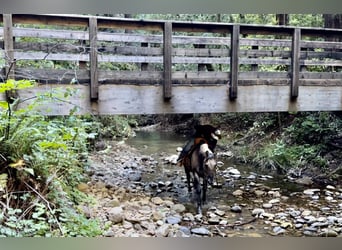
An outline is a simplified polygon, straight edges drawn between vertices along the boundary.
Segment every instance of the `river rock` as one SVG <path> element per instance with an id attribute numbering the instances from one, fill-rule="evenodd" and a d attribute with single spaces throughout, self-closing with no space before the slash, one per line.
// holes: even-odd
<path id="1" fill-rule="evenodd" d="M 241 175 L 240 171 L 237 169 L 232 167 L 228 167 L 230 168 L 227 168 L 228 174 L 233 175 Z"/>
<path id="2" fill-rule="evenodd" d="M 140 181 L 142 177 L 142 174 L 140 172 L 132 171 L 130 173 L 129 171 L 128 178 L 130 181 Z"/>
<path id="3" fill-rule="evenodd" d="M 120 202 L 117 198 L 113 198 L 113 199 L 109 201 L 104 205 L 107 207 L 116 207 L 120 206 Z"/>
<path id="4" fill-rule="evenodd" d="M 164 200 L 162 198 L 158 197 L 153 197 L 151 200 L 152 203 L 156 205 L 160 205 L 163 204 Z"/>
<path id="5" fill-rule="evenodd" d="M 153 211 L 152 214 L 152 219 L 155 221 L 162 220 L 164 217 L 163 213 L 159 211 Z"/>
<path id="6" fill-rule="evenodd" d="M 108 211 L 108 219 L 114 223 L 114 224 L 122 222 L 123 220 L 124 215 L 123 210 L 121 207 L 113 207 L 115 208 L 110 208 Z"/>
<path id="7" fill-rule="evenodd" d="M 244 190 L 239 189 L 237 190 L 236 190 L 232 193 L 234 197 L 235 196 L 238 197 L 238 196 L 242 196 L 244 192 L 242 191 Z"/>
<path id="8" fill-rule="evenodd" d="M 235 205 L 231 207 L 231 211 L 237 213 L 241 213 L 242 212 L 242 208 L 238 205 Z"/>
<path id="9" fill-rule="evenodd" d="M 169 156 L 163 159 L 166 161 L 166 162 L 171 164 L 176 165 L 177 163 L 178 155 L 174 155 L 176 154 Z"/>
<path id="10" fill-rule="evenodd" d="M 325 229 L 327 230 L 322 230 L 322 231 L 319 235 L 319 236 L 324 237 L 337 237 L 338 235 L 339 234 L 335 231 L 331 229 Z"/>
<path id="11" fill-rule="evenodd" d="M 326 189 L 334 191 L 336 188 L 335 187 L 331 185 L 327 185 L 326 188 Z"/>
<path id="12" fill-rule="evenodd" d="M 176 204 L 172 206 L 172 210 L 173 210 L 177 213 L 183 213 L 186 209 L 186 207 L 182 204 Z"/>
<path id="13" fill-rule="evenodd" d="M 208 223 L 211 225 L 218 225 L 220 222 L 220 218 L 217 216 L 213 216 L 215 217 L 211 217 L 208 219 Z"/>
<path id="14" fill-rule="evenodd" d="M 169 224 L 164 224 L 160 226 L 155 230 L 155 235 L 158 237 L 165 237 L 169 234 L 171 227 L 171 225 Z"/>
<path id="15" fill-rule="evenodd" d="M 261 206 L 264 208 L 269 209 L 273 207 L 274 206 L 270 203 L 265 203 Z"/>
<path id="16" fill-rule="evenodd" d="M 171 224 L 179 224 L 181 221 L 181 217 L 179 216 L 170 216 L 166 218 L 166 223 Z"/>
<path id="17" fill-rule="evenodd" d="M 311 215 L 313 213 L 309 210 L 305 210 L 300 214 L 304 217 Z"/>
<path id="18" fill-rule="evenodd" d="M 255 190 L 254 192 L 257 197 L 260 197 L 264 195 L 266 193 L 264 191 L 260 190 Z"/>
<path id="19" fill-rule="evenodd" d="M 286 231 L 285 229 L 279 226 L 277 226 L 273 228 L 273 234 L 276 235 L 284 234 Z"/>
<path id="20" fill-rule="evenodd" d="M 185 213 L 183 216 L 183 221 L 187 222 L 191 222 L 195 220 L 195 216 L 191 213 Z"/>
<path id="21" fill-rule="evenodd" d="M 225 211 L 217 209 L 215 210 L 215 214 L 221 217 L 225 215 Z"/>
<path id="22" fill-rule="evenodd" d="M 254 210 L 253 208 L 252 215 L 254 216 L 258 216 L 263 214 L 264 212 L 265 214 L 265 210 L 261 208 L 255 208 Z"/>
<path id="23" fill-rule="evenodd" d="M 210 235 L 210 231 L 207 229 L 203 227 L 198 227 L 200 228 L 193 228 L 191 229 L 191 233 L 204 236 L 205 235 Z"/>

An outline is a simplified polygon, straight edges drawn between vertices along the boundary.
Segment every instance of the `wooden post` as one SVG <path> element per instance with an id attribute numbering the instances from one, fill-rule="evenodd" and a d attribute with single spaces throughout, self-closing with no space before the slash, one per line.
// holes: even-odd
<path id="1" fill-rule="evenodd" d="M 231 100 L 233 100 L 237 98 L 237 93 L 238 77 L 239 65 L 238 58 L 239 46 L 239 42 L 240 26 L 238 25 L 234 25 L 232 26 L 231 35 L 231 50 L 230 69 L 230 86 L 229 96 Z"/>
<path id="2" fill-rule="evenodd" d="M 99 87 L 98 80 L 98 68 L 97 47 L 97 21 L 96 17 L 90 17 L 89 20 L 89 34 L 90 54 L 90 59 L 89 57 L 90 63 L 90 97 L 91 101 L 97 101 L 98 99 L 98 91 Z"/>
<path id="3" fill-rule="evenodd" d="M 4 47 L 6 58 L 6 75 L 7 79 L 14 79 L 15 72 L 14 69 L 15 64 L 14 55 L 14 44 L 13 31 L 12 27 L 13 27 L 12 19 L 12 15 L 10 14 L 3 14 L 3 21 L 4 29 L 3 33 L 4 39 Z"/>
<path id="4" fill-rule="evenodd" d="M 292 54 L 291 61 L 292 59 L 291 68 L 291 91 L 290 95 L 291 99 L 296 99 L 298 96 L 299 77 L 300 67 L 300 47 L 301 31 L 299 28 L 295 28 L 293 32 L 292 41 Z"/>
<path id="5" fill-rule="evenodd" d="M 171 56 L 172 50 L 172 23 L 170 22 L 165 22 L 164 25 L 163 37 L 164 49 L 163 63 L 164 73 L 164 83 L 163 88 L 164 100 L 168 100 L 171 99 L 172 93 L 172 54 Z"/>

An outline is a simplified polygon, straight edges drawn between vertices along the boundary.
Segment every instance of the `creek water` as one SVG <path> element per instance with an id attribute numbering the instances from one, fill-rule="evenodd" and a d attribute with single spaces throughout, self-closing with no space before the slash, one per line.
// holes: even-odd
<path id="1" fill-rule="evenodd" d="M 311 226 L 313 216 L 305 217 L 305 213 L 315 214 L 314 220 L 327 220 L 327 218 L 335 218 L 340 221 L 336 230 L 336 222 L 325 223 L 323 227 L 333 228 L 335 237 L 342 229 L 342 203 L 338 200 L 342 200 L 342 191 L 333 193 L 324 189 L 319 190 L 320 195 L 318 199 L 313 196 L 305 196 L 303 190 L 313 187 L 304 186 L 291 182 L 285 177 L 270 171 L 258 169 L 250 165 L 239 162 L 234 156 L 230 157 L 218 156 L 218 161 L 224 162 L 217 172 L 217 183 L 222 184 L 208 189 L 207 201 L 203 208 L 203 212 L 210 215 L 211 208 L 232 208 L 225 218 L 229 223 L 247 222 L 245 226 L 234 228 L 225 232 L 232 236 L 252 237 L 257 236 L 279 235 L 300 236 L 305 235 L 314 236 L 325 232 L 318 227 Z M 168 132 L 148 132 L 138 131 L 135 137 L 129 138 L 126 143 L 148 157 L 154 158 L 157 162 L 153 171 L 144 172 L 142 179 L 148 192 L 155 196 L 172 198 L 178 202 L 184 204 L 189 212 L 196 213 L 194 196 L 188 193 L 184 168 L 164 162 L 165 157 L 178 154 L 176 148 L 184 146 L 188 138 L 180 135 Z M 257 221 L 253 220 L 253 210 L 265 208 L 265 216 L 271 216 Z M 170 188 L 148 190 L 149 184 L 154 183 L 155 187 L 160 183 L 167 183 L 171 183 Z M 239 171 L 241 175 L 237 178 L 227 176 L 227 169 L 231 167 Z M 232 211 L 233 207 L 238 207 L 240 212 Z M 269 207 L 265 207 L 275 200 L 279 200 Z M 244 195 L 237 195 L 236 191 L 242 192 Z M 219 148 L 215 151 L 219 155 Z"/>
<path id="2" fill-rule="evenodd" d="M 138 131 L 135 137 L 130 138 L 125 142 L 129 145 L 139 150 L 142 154 L 151 156 L 159 161 L 156 171 L 144 175 L 143 179 L 145 182 L 154 181 L 154 182 L 172 180 L 177 186 L 174 196 L 181 201 L 185 201 L 189 199 L 185 183 L 185 174 L 183 168 L 169 163 L 164 163 L 162 159 L 171 155 L 177 154 L 176 147 L 183 147 L 185 144 L 188 138 L 182 135 L 170 132 L 166 132 L 154 131 L 155 132 Z M 230 205 L 236 203 L 236 199 L 232 196 L 232 192 L 242 185 L 248 185 L 246 184 L 252 180 L 247 177 L 253 175 L 259 177 L 263 184 L 271 188 L 281 188 L 281 193 L 284 195 L 290 195 L 294 193 L 303 191 L 303 187 L 292 182 L 288 182 L 284 176 L 271 173 L 266 170 L 257 169 L 251 165 L 242 163 L 238 161 L 233 157 L 219 157 L 218 160 L 224 163 L 223 166 L 218 169 L 218 182 L 222 184 L 222 188 L 213 188 L 210 191 L 210 201 L 216 200 L 223 204 L 228 204 Z M 219 173 L 232 166 L 241 172 L 241 178 L 228 181 L 223 179 Z M 292 202 L 299 203 L 302 201 L 293 199 Z M 246 200 L 243 202 L 250 202 Z"/>

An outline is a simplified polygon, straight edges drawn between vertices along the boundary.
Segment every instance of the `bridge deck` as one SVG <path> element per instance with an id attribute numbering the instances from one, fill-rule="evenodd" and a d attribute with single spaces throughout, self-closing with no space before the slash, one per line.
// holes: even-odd
<path id="1" fill-rule="evenodd" d="M 77 105 L 77 113 L 112 114 L 181 113 L 232 112 L 287 111 L 342 110 L 342 30 L 333 29 L 268 26 L 216 23 L 155 21 L 85 16 L 43 15 L 5 15 L 1 15 L 2 25 L 0 29 L 0 56 L 3 62 L 2 78 L 33 79 L 39 84 L 36 88 L 19 91 L 20 100 L 31 100 L 40 93 L 51 90 L 64 91 L 76 90 L 73 95 L 48 101 L 40 107 L 45 113 L 53 115 L 66 114 Z M 31 101 L 24 101 L 19 105 L 26 106 Z M 0 100 L 4 100 L 5 96 L 0 96 Z M 41 24 L 38 29 L 34 24 Z"/>

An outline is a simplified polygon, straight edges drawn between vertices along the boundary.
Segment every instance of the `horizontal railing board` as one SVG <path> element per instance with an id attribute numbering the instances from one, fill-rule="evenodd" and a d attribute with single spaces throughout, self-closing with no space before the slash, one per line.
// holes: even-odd
<path id="1" fill-rule="evenodd" d="M 14 45 L 14 49 L 18 51 L 38 51 L 46 53 L 61 53 L 65 52 L 72 53 L 88 53 L 90 49 L 87 45 L 64 43 L 49 43 L 15 42 Z M 161 56 L 163 53 L 163 48 L 149 47 L 125 46 L 102 46 L 104 45 L 98 47 L 98 52 L 104 54 L 108 53 L 112 54 L 127 55 Z M 226 57 L 230 56 L 230 52 L 229 48 L 173 48 L 172 53 L 173 56 L 190 56 L 213 57 Z M 291 57 L 291 51 L 279 50 L 273 50 L 251 49 L 247 50 L 243 48 L 239 50 L 239 57 Z M 341 60 L 342 56 L 342 52 L 332 51 L 300 51 L 300 59 L 329 58 Z M 4 43 L 0 41 L 0 48 Z"/>
<path id="2" fill-rule="evenodd" d="M 88 84 L 90 79 L 90 71 L 85 69 L 81 70 L 36 69 L 30 69 L 16 68 L 16 77 L 19 79 L 34 79 L 42 83 L 51 82 L 69 83 L 74 81 L 79 83 Z M 99 70 L 99 83 L 111 83 L 116 82 L 119 84 L 123 84 L 128 82 L 138 84 L 162 84 L 163 78 L 162 71 L 119 71 Z M 214 84 L 218 81 L 223 84 L 227 84 L 229 77 L 229 72 L 212 72 L 208 71 L 190 72 L 179 71 L 177 72 L 172 72 L 173 83 L 202 84 L 201 80 Z M 303 81 L 302 84 L 309 84 L 311 79 L 311 84 L 319 84 L 320 81 L 324 85 L 329 84 L 342 86 L 342 72 L 318 72 L 300 72 L 299 78 L 308 81 Z M 265 83 L 275 81 L 281 79 L 289 79 L 291 73 L 287 72 L 239 72 L 239 79 L 242 81 L 244 80 L 255 81 L 258 85 L 257 80 L 260 84 L 260 79 L 265 79 Z M 4 77 L 4 73 L 2 71 L 2 77 Z"/>
<path id="3" fill-rule="evenodd" d="M 70 54 L 66 53 L 60 54 L 41 52 L 22 52 L 14 51 L 14 58 L 17 60 L 45 60 L 68 61 L 89 61 L 89 54 Z M 163 56 L 134 56 L 116 55 L 112 55 L 98 54 L 98 62 L 123 63 L 163 63 Z M 213 57 L 198 57 L 176 56 L 172 56 L 172 63 L 177 64 L 187 64 L 191 63 L 198 64 L 230 64 L 230 57 L 223 58 Z M 269 59 L 257 58 L 240 58 L 239 61 L 240 64 L 250 64 L 273 65 L 291 65 L 291 59 L 283 59 L 273 58 Z M 300 60 L 300 65 L 309 66 L 342 66 L 342 60 Z"/>
<path id="4" fill-rule="evenodd" d="M 88 31 L 68 30 L 35 29 L 33 28 L 19 28 L 13 27 L 13 35 L 17 37 L 23 37 L 44 38 L 55 39 L 78 40 L 89 40 L 89 35 Z M 119 33 L 97 32 L 98 41 L 117 42 L 121 42 L 154 43 L 163 43 L 162 35 L 144 34 Z M 195 44 L 218 45 L 230 45 L 230 37 L 204 36 L 197 36 L 173 35 L 172 40 L 173 44 Z M 291 47 L 291 39 L 257 38 L 240 38 L 240 46 L 263 46 L 286 47 Z M 341 42 L 327 41 L 317 41 L 301 40 L 301 48 L 323 48 L 342 49 L 342 45 Z M 0 26 L 0 35 L 3 36 L 3 28 Z"/>

